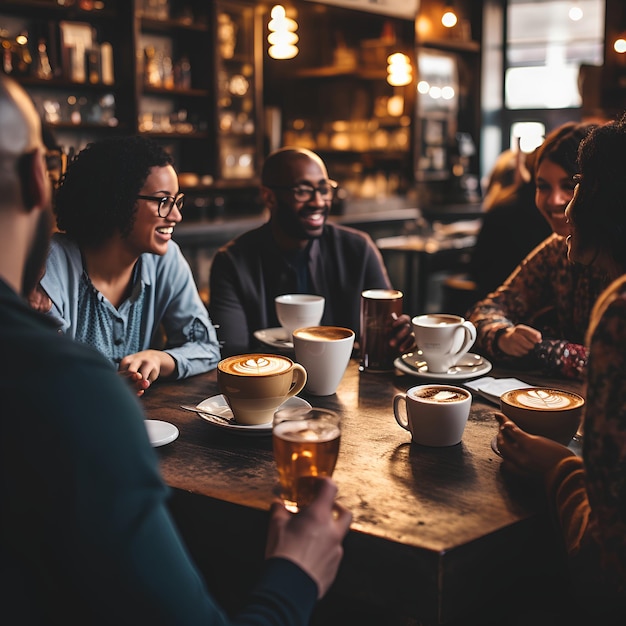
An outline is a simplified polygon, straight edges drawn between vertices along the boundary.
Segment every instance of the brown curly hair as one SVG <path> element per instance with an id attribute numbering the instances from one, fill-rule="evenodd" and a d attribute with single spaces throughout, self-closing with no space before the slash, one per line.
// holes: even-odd
<path id="1" fill-rule="evenodd" d="M 118 232 L 125 236 L 132 230 L 136 213 L 136 197 L 145 183 L 151 168 L 173 165 L 173 158 L 160 144 L 149 138 L 138 136 L 112 138 L 90 144 L 77 155 L 69 165 L 56 192 L 54 209 L 57 219 L 57 226 L 81 246 L 98 246 Z"/>

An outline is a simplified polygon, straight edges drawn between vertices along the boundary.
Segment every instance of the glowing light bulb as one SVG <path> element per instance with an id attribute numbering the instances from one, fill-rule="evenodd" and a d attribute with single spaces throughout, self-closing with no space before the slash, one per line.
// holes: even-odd
<path id="1" fill-rule="evenodd" d="M 458 19 L 455 13 L 451 10 L 447 10 L 442 16 L 441 21 L 444 27 L 449 28 L 454 27 L 457 23 Z"/>
<path id="2" fill-rule="evenodd" d="M 398 52 L 388 56 L 387 61 L 388 65 L 387 70 L 388 71 L 387 82 L 393 86 L 402 86 L 410 84 L 412 81 L 412 69 L 409 57 L 406 55 Z"/>
<path id="3" fill-rule="evenodd" d="M 268 52 L 269 56 L 275 59 L 289 59 L 295 57 L 299 51 L 295 44 L 298 42 L 299 38 L 296 32 L 298 26 L 296 21 L 287 17 L 283 5 L 275 5 L 270 12 L 271 19 L 268 25 L 269 32 L 268 41 L 270 45 Z"/>
<path id="4" fill-rule="evenodd" d="M 622 38 L 618 38 L 614 43 L 614 47 L 613 45 L 615 51 L 621 54 L 626 53 L 626 40 Z"/>
<path id="5" fill-rule="evenodd" d="M 568 14 L 569 18 L 573 21 L 580 21 L 583 17 L 583 12 L 581 8 L 577 6 L 572 6 L 569 10 Z"/>
<path id="6" fill-rule="evenodd" d="M 426 94 L 428 93 L 430 89 L 430 85 L 428 81 L 422 80 L 420 82 L 419 80 L 417 87 L 417 91 L 422 94 Z"/>

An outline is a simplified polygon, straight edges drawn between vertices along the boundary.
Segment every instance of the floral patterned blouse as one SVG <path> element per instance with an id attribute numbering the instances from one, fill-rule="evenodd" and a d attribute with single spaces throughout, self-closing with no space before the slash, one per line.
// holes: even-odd
<path id="1" fill-rule="evenodd" d="M 577 583 L 581 592 L 591 599 L 596 611 L 600 605 L 610 608 L 620 624 L 626 623 L 626 275 L 619 279 L 601 296 L 591 317 L 583 448 L 583 459 L 574 456 L 563 460 L 548 478 L 548 493 L 554 505 L 564 536 L 566 549 L 572 565 L 573 580 Z"/>
<path id="2" fill-rule="evenodd" d="M 502 286 L 474 305 L 467 315 L 477 328 L 476 350 L 504 366 L 513 366 L 517 368 L 540 369 L 552 375 L 570 378 L 583 378 L 589 352 L 583 343 L 593 305 L 610 282 L 605 274 L 592 266 L 587 267 L 572 263 L 567 258 L 567 248 L 564 236 L 552 234 L 524 259 Z M 543 339 L 530 354 L 524 357 L 512 357 L 502 352 L 497 346 L 498 337 L 507 329 L 518 324 L 525 324 L 541 331 Z"/>

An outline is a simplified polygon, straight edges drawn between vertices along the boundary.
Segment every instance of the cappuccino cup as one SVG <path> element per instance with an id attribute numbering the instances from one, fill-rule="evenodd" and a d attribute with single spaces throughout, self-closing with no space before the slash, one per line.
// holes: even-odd
<path id="1" fill-rule="evenodd" d="M 469 415 L 471 403 L 471 394 L 464 389 L 453 386 L 432 384 L 412 387 L 405 393 L 396 394 L 393 400 L 393 408 L 395 419 L 400 426 L 411 433 L 412 441 L 421 445 L 435 447 L 453 446 L 461 441 Z"/>
<path id="2" fill-rule="evenodd" d="M 305 367 L 282 355 L 256 353 L 232 356 L 220 361 L 217 367 L 217 379 L 219 388 L 231 409 L 237 423 L 245 425 L 254 425 L 271 423 L 275 411 L 284 401 L 300 392 L 304 388 L 307 378 Z"/>
<path id="3" fill-rule="evenodd" d="M 522 429 L 531 434 L 543 436 L 549 438 L 565 445 L 569 443 L 579 427 L 582 418 L 585 401 L 583 397 L 573 392 L 551 388 L 537 387 L 531 387 L 507 391 L 500 397 L 501 411 Z"/>
<path id="4" fill-rule="evenodd" d="M 461 357 L 469 351 L 476 338 L 476 330 L 473 324 L 460 316 L 449 314 L 425 314 L 412 318 L 412 326 L 416 344 L 423 356 L 429 372 L 436 373 L 445 373 L 458 362 Z"/>
<path id="5" fill-rule="evenodd" d="M 307 381 L 304 391 L 313 395 L 325 396 L 335 393 L 350 360 L 355 339 L 355 332 L 348 328 L 333 326 L 313 326 L 296 329 L 293 333 L 293 340 L 296 359 L 307 370 Z"/>
<path id="6" fill-rule="evenodd" d="M 323 315 L 325 303 L 324 297 L 310 294 L 286 294 L 275 297 L 275 306 L 276 314 L 280 324 L 287 334 L 287 339 L 291 340 L 293 332 L 296 328 L 319 325 Z"/>

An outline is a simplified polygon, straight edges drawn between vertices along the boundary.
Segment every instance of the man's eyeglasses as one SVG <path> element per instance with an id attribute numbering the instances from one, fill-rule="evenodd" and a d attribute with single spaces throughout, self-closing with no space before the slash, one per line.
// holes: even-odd
<path id="1" fill-rule="evenodd" d="M 184 203 L 184 193 L 180 193 L 175 196 L 160 196 L 138 195 L 136 198 L 146 200 L 153 201 L 158 203 L 157 210 L 159 217 L 163 218 L 167 218 L 175 206 L 181 213 Z"/>
<path id="2" fill-rule="evenodd" d="M 332 197 L 338 186 L 337 182 L 329 179 L 328 181 L 321 183 L 316 187 L 306 184 L 301 184 L 294 186 L 268 186 L 272 189 L 280 189 L 290 191 L 295 199 L 300 202 L 308 202 L 314 199 L 316 193 L 319 193 L 324 200 Z"/>

